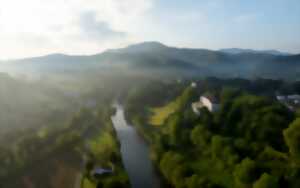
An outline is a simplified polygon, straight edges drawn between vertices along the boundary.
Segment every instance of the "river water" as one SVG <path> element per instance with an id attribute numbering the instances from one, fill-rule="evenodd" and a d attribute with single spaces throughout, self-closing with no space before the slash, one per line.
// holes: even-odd
<path id="1" fill-rule="evenodd" d="M 121 144 L 121 152 L 123 163 L 128 174 L 132 188 L 160 188 L 159 179 L 155 172 L 149 156 L 149 148 L 146 142 L 137 134 L 136 130 L 132 126 L 128 125 L 125 119 L 124 115 L 124 111 L 122 106 L 117 104 L 118 105 L 114 105 L 116 108 L 116 114 L 112 118 L 113 123 L 117 133 L 118 138 Z"/>

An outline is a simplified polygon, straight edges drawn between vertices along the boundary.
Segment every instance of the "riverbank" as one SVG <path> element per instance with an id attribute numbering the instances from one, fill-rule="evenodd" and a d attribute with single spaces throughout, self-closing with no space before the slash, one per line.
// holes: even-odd
<path id="1" fill-rule="evenodd" d="M 123 164 L 121 159 L 120 144 L 117 138 L 116 132 L 112 122 L 111 117 L 115 113 L 109 105 L 108 107 L 99 109 L 90 114 L 96 118 L 93 120 L 91 116 L 89 120 L 103 126 L 101 128 L 94 131 L 89 139 L 86 139 L 85 145 L 84 158 L 83 162 L 84 166 L 81 183 L 81 188 L 93 188 L 100 187 L 109 188 L 111 187 L 126 188 L 130 187 L 129 180 Z"/>
<path id="2" fill-rule="evenodd" d="M 151 158 L 159 171 L 170 187 L 179 188 L 218 187 L 230 188 L 235 187 L 299 187 L 299 174 L 292 174 L 296 171 L 294 164 L 297 164 L 297 159 L 291 149 L 295 148 L 294 142 L 297 138 L 295 131 L 300 122 L 288 108 L 268 96 L 264 95 L 266 91 L 261 91 L 255 95 L 252 89 L 247 92 L 242 90 L 226 88 L 222 85 L 219 89 L 203 89 L 195 90 L 187 86 L 179 95 L 168 101 L 162 103 L 157 93 L 162 93 L 167 91 L 173 95 L 172 88 L 163 88 L 158 91 L 146 86 L 132 91 L 125 101 L 127 119 L 151 142 Z M 197 115 L 192 111 L 191 104 L 199 98 L 204 93 L 215 93 L 220 96 L 220 111 L 212 113 L 205 108 L 201 109 L 201 116 Z M 153 115 L 161 115 L 162 111 L 158 113 L 150 109 L 169 109 L 169 103 L 179 107 L 163 120 L 160 126 L 153 125 Z M 215 82 L 210 84 L 214 86 Z"/>
<path id="3" fill-rule="evenodd" d="M 121 150 L 122 160 L 129 177 L 132 188 L 159 188 L 160 184 L 159 179 L 153 167 L 152 162 L 150 158 L 150 151 L 149 147 L 145 141 L 138 133 L 133 126 L 131 126 L 127 123 L 125 119 L 123 106 L 118 104 L 115 106 L 116 110 L 116 114 L 112 117 L 112 121 L 116 130 L 119 141 L 121 145 Z"/>

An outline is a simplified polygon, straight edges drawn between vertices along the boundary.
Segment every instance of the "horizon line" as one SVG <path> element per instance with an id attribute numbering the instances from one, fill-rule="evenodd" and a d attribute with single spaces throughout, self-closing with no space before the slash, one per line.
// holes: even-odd
<path id="1" fill-rule="evenodd" d="M 104 50 L 99 50 L 99 52 L 95 53 L 78 54 L 74 54 L 61 52 L 57 52 L 47 53 L 39 55 L 28 56 L 12 58 L 8 58 L 2 59 L 0 56 L 0 62 L 6 61 L 25 60 L 23 59 L 38 58 L 45 57 L 53 55 L 75 56 L 91 56 L 101 54 L 110 51 L 123 49 L 127 48 L 131 46 L 144 44 L 155 43 L 160 44 L 166 47 L 171 48 L 183 49 L 200 50 L 207 50 L 217 52 L 222 52 L 222 50 L 228 50 L 232 49 L 241 50 L 250 50 L 265 53 L 263 52 L 272 51 L 276 51 L 283 54 L 287 54 L 287 56 L 299 55 L 300 53 L 300 52 L 295 53 L 293 52 L 282 51 L 278 49 L 268 49 L 248 48 L 242 48 L 236 47 L 220 48 L 216 49 L 206 48 L 196 47 L 180 46 L 170 45 L 157 41 L 141 41 L 143 42 L 139 42 L 128 44 L 122 47 L 116 48 L 108 48 Z"/>

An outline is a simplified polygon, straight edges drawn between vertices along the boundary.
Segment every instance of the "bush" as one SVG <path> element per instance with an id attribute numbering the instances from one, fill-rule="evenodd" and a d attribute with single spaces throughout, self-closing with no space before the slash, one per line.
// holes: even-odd
<path id="1" fill-rule="evenodd" d="M 284 132 L 283 131 L 285 141 L 289 149 L 290 154 L 292 158 L 292 160 L 296 166 L 300 167 L 300 118 L 298 118 L 288 127 L 290 128 L 285 129 Z"/>
<path id="2" fill-rule="evenodd" d="M 253 188 L 277 188 L 279 187 L 277 178 L 270 175 L 266 173 L 262 174 L 260 178 L 254 183 Z"/>
<path id="3" fill-rule="evenodd" d="M 257 167 L 255 161 L 252 160 L 248 158 L 245 158 L 240 164 L 236 165 L 236 167 L 234 173 L 235 180 L 237 185 L 242 185 L 246 187 L 252 183 L 256 178 L 257 177 L 256 170 Z"/>

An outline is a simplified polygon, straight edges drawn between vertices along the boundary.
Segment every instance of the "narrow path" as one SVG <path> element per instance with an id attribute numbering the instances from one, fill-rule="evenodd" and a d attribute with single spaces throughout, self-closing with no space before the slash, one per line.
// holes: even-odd
<path id="1" fill-rule="evenodd" d="M 157 175 L 156 175 L 149 156 L 149 150 L 148 146 L 144 140 L 138 135 L 135 129 L 131 126 L 129 126 L 125 120 L 123 107 L 119 105 L 115 105 L 117 110 L 116 115 L 112 117 L 112 120 L 121 144 L 121 153 L 123 162 L 126 170 L 129 176 L 130 181 L 132 188 L 160 188 L 159 179 Z"/>

